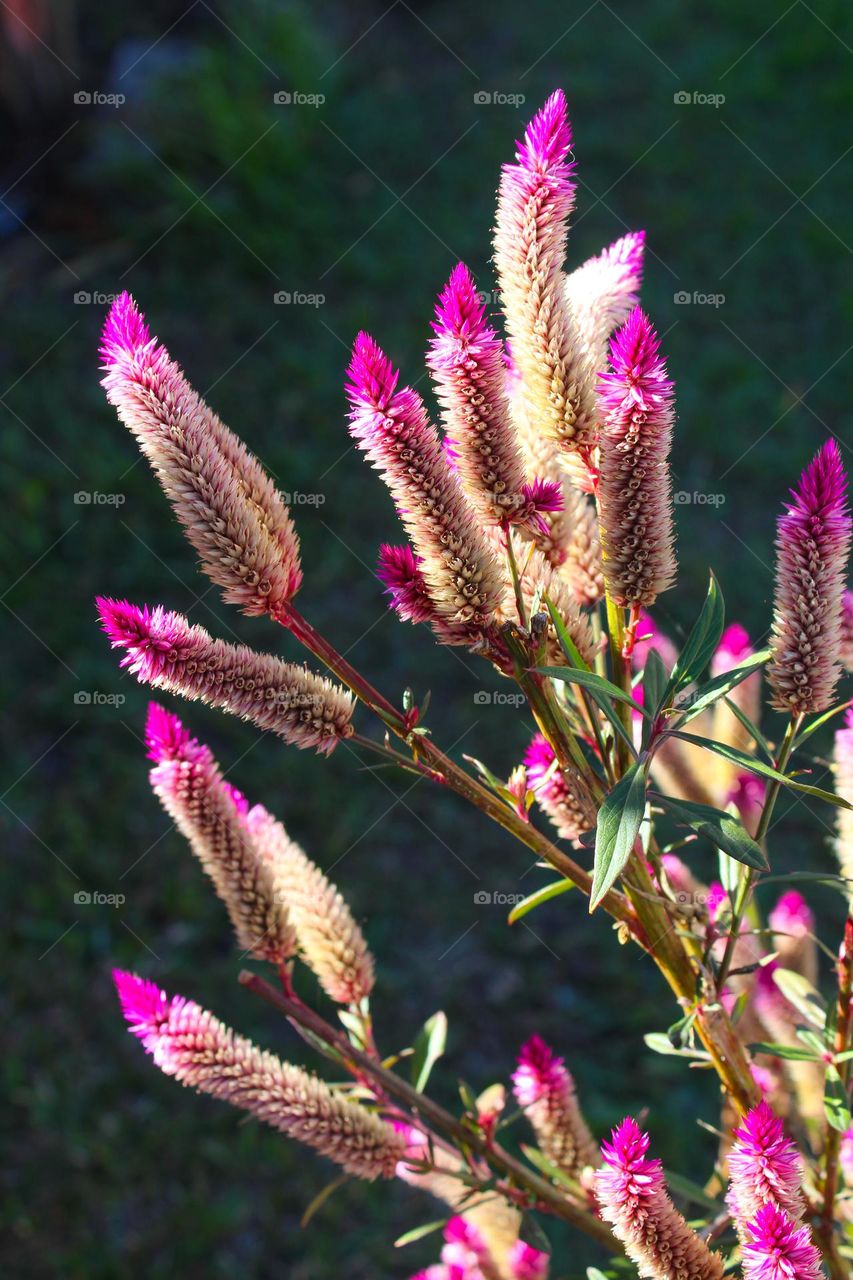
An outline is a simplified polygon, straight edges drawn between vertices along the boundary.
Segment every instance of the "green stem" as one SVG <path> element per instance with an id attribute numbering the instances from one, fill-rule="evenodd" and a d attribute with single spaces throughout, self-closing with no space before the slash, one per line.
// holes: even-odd
<path id="1" fill-rule="evenodd" d="M 749 899 L 757 877 L 753 868 L 740 867 L 733 908 L 731 925 L 724 953 L 717 976 L 717 992 L 721 993 L 730 970 Z M 755 837 L 756 841 L 764 847 L 767 833 L 782 783 L 773 779 L 769 785 Z M 795 739 L 803 720 L 802 714 L 791 716 L 775 764 L 776 770 L 784 772 L 792 754 Z"/>

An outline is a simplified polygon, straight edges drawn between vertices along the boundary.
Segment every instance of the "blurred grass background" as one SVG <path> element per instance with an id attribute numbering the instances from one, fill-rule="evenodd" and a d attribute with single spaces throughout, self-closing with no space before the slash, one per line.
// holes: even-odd
<path id="1" fill-rule="evenodd" d="M 156 3 L 134 8 L 16 2 L 3 5 L 0 402 L 5 589 L 3 880 L 5 1158 L 2 1163 L 9 1275 L 75 1277 L 280 1276 L 298 1280 L 406 1276 L 435 1256 L 435 1239 L 395 1252 L 394 1236 L 436 1215 L 435 1206 L 403 1188 L 345 1187 L 304 1233 L 298 1219 L 331 1172 L 308 1154 L 159 1076 L 123 1030 L 108 975 L 112 964 L 132 967 L 198 1000 L 281 1054 L 305 1057 L 289 1028 L 235 989 L 236 957 L 222 909 L 148 790 L 141 735 L 146 695 L 118 669 L 93 620 L 96 592 L 175 606 L 214 630 L 293 656 L 288 636 L 225 611 L 201 578 L 155 483 L 98 388 L 96 347 L 107 296 L 129 286 L 196 386 L 259 453 L 287 491 L 321 495 L 297 509 L 306 573 L 301 605 L 387 693 L 433 690 L 430 719 L 439 742 L 507 771 L 523 748 L 527 732 L 507 708 L 475 704 L 474 692 L 498 687 L 489 672 L 391 620 L 372 571 L 377 543 L 396 534 L 384 487 L 349 448 L 341 389 L 349 342 L 365 326 L 417 380 L 434 297 L 459 257 L 492 289 L 489 243 L 497 176 L 527 118 L 556 85 L 569 95 L 581 184 L 570 249 L 575 264 L 629 228 L 646 227 L 650 243 L 644 300 L 661 331 L 680 396 L 675 488 L 703 499 L 678 506 L 682 590 L 663 600 L 658 619 L 677 636 L 695 613 L 713 563 L 730 609 L 759 637 L 769 624 L 773 527 L 778 504 L 828 430 L 850 446 L 849 380 L 853 299 L 849 217 L 853 106 L 853 14 L 841 0 L 776 6 L 720 0 L 712 17 L 663 0 L 629 11 L 601 0 L 469 8 L 448 3 Z M 672 1010 L 650 966 L 616 947 L 606 920 L 567 897 L 508 932 L 503 907 L 474 905 L 475 891 L 516 893 L 528 859 L 450 798 L 362 768 L 345 748 L 326 763 L 260 738 L 252 729 L 193 706 L 185 716 L 252 799 L 263 799 L 339 882 L 365 926 L 381 968 L 375 1006 L 381 1044 L 399 1048 L 438 1006 L 450 1015 L 451 1043 L 433 1086 L 451 1104 L 460 1076 L 478 1090 L 510 1072 L 517 1043 L 536 1028 L 567 1055 L 597 1130 L 647 1103 L 657 1149 L 672 1166 L 701 1178 L 713 1146 L 694 1118 L 716 1119 L 708 1080 L 642 1050 L 642 1033 L 667 1026 Z M 829 869 L 827 818 L 794 805 L 776 827 L 778 865 Z M 575 1241 L 554 1276 L 579 1276 L 596 1255 Z M 121 908 L 74 903 L 78 891 L 126 895 Z M 279 292 L 323 295 L 322 305 L 276 305 Z M 280 92 L 324 95 L 322 105 L 274 103 Z M 124 94 L 120 106 L 74 101 L 78 94 Z M 79 493 L 121 494 L 122 504 L 74 502 Z M 817 891 L 810 897 L 832 924 L 839 906 Z M 675 102 L 675 94 L 725 95 L 724 103 Z"/>

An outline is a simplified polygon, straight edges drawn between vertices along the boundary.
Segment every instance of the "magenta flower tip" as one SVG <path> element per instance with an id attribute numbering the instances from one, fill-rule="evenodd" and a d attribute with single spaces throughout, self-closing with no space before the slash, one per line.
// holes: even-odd
<path id="1" fill-rule="evenodd" d="M 377 573 L 390 598 L 392 606 L 402 619 L 416 624 L 432 620 L 434 616 L 434 610 L 429 598 L 419 559 L 410 545 L 397 546 L 384 544 L 380 548 Z"/>
<path id="2" fill-rule="evenodd" d="M 768 917 L 770 926 L 776 933 L 800 936 L 813 932 L 815 921 L 813 913 L 802 895 L 795 890 L 789 890 L 782 894 Z"/>
<path id="3" fill-rule="evenodd" d="M 547 1280 L 550 1260 L 548 1254 L 518 1239 L 511 1248 L 508 1259 L 510 1273 L 514 1280 Z"/>
<path id="4" fill-rule="evenodd" d="M 572 132 L 568 117 L 566 100 L 563 91 L 558 89 L 546 101 L 527 127 L 523 141 L 518 144 L 517 157 L 519 164 L 529 168 L 545 171 L 560 166 L 563 170 L 563 176 L 568 176 L 574 167 L 573 162 L 565 163 L 572 144 Z"/>
<path id="5" fill-rule="evenodd" d="M 485 306 L 477 289 L 473 277 L 465 264 L 460 262 L 453 270 L 436 306 L 436 319 L 431 326 L 439 338 L 445 335 L 458 340 L 469 338 L 485 327 Z"/>
<path id="6" fill-rule="evenodd" d="M 522 1047 L 519 1053 L 517 1067 L 512 1077 L 515 1095 L 521 1107 L 528 1107 L 534 1104 L 538 1099 L 562 1086 L 567 1074 L 563 1061 L 538 1034 L 534 1034 Z"/>
<path id="7" fill-rule="evenodd" d="M 129 1030 L 142 1041 L 147 1051 L 151 1051 L 151 1036 L 156 1034 L 158 1028 L 168 1016 L 170 1004 L 169 997 L 153 982 L 139 977 L 131 972 L 114 969 L 112 973 L 122 1012 L 129 1025 Z"/>
<path id="8" fill-rule="evenodd" d="M 188 751 L 194 756 L 193 748 L 199 748 L 200 744 L 195 740 L 176 715 L 168 711 L 158 703 L 152 701 L 149 705 L 145 729 L 145 736 L 148 758 L 159 764 L 168 760 L 188 758 Z"/>
<path id="9" fill-rule="evenodd" d="M 100 353 L 104 365 L 108 366 L 114 363 L 121 355 L 130 355 L 150 342 L 150 333 L 144 318 L 131 294 L 125 291 L 115 300 L 107 316 L 102 333 Z"/>
<path id="10" fill-rule="evenodd" d="M 768 1203 L 761 1207 L 747 1228 L 751 1241 L 743 1246 L 744 1280 L 823 1280 L 820 1253 L 812 1241 L 808 1226 L 799 1226 L 774 1204 Z"/>
<path id="11" fill-rule="evenodd" d="M 347 372 L 347 395 L 354 410 L 366 407 L 378 412 L 384 412 L 396 390 L 399 374 L 388 357 L 370 335 L 361 330 L 356 338 Z"/>
<path id="12" fill-rule="evenodd" d="M 561 512 L 564 507 L 564 497 L 563 486 L 560 481 L 550 481 L 543 479 L 537 479 L 524 485 L 522 491 L 523 495 L 532 506 L 535 515 L 540 515 Z"/>
<path id="13" fill-rule="evenodd" d="M 641 410 L 668 409 L 672 400 L 673 382 L 667 377 L 665 364 L 660 352 L 660 340 L 648 317 L 641 308 L 636 307 L 612 339 L 610 355 L 612 370 L 599 376 L 599 387 L 605 411 L 613 413 L 634 404 Z"/>
<path id="14" fill-rule="evenodd" d="M 649 1194 L 659 1186 L 662 1180 L 660 1161 L 647 1159 L 649 1137 L 632 1117 L 626 1117 L 612 1132 L 610 1142 L 602 1142 L 601 1150 L 604 1163 L 612 1169 L 626 1173 L 642 1175 L 632 1183 L 631 1192 L 636 1195 Z"/>

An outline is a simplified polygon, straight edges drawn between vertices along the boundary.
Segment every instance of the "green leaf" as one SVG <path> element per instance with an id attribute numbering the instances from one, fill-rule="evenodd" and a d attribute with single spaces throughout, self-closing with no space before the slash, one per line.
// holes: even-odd
<path id="1" fill-rule="evenodd" d="M 802 730 L 795 740 L 792 749 L 795 750 L 815 732 L 831 719 L 853 705 L 853 701 L 847 700 L 829 710 L 816 718 Z"/>
<path id="2" fill-rule="evenodd" d="M 578 1183 L 558 1167 L 551 1162 L 537 1149 L 525 1144 L 521 1144 L 521 1150 L 528 1161 L 549 1179 L 574 1190 L 579 1190 Z"/>
<path id="3" fill-rule="evenodd" d="M 589 671 L 589 666 L 583 658 L 569 633 L 561 616 L 549 597 L 545 595 L 544 599 L 553 625 L 562 649 L 572 666 L 582 670 Z"/>
<path id="4" fill-rule="evenodd" d="M 665 702 L 677 690 L 696 680 L 704 671 L 719 643 L 725 623 L 725 609 L 723 599 L 713 572 L 710 576 L 708 592 L 700 614 L 685 643 L 672 671 L 664 696 Z"/>
<path id="5" fill-rule="evenodd" d="M 765 664 L 771 656 L 772 651 L 768 648 L 752 655 L 739 665 L 715 677 L 700 687 L 692 694 L 684 712 L 678 723 L 683 724 L 726 695 L 740 683 L 755 673 L 756 669 Z"/>
<path id="6" fill-rule="evenodd" d="M 773 981 L 785 997 L 803 1016 L 814 1027 L 823 1030 L 826 1023 L 826 1004 L 823 998 L 806 977 L 790 969 L 778 968 L 773 973 Z"/>
<path id="7" fill-rule="evenodd" d="M 668 1034 L 663 1032 L 647 1033 L 644 1037 L 644 1042 L 649 1049 L 664 1056 L 675 1056 L 705 1061 L 710 1061 L 710 1055 L 705 1051 L 693 1049 L 678 1048 L 674 1046 Z"/>
<path id="8" fill-rule="evenodd" d="M 512 925 L 537 907 L 553 898 L 575 888 L 572 882 L 564 878 L 553 882 L 539 889 L 514 906 L 508 917 L 508 924 Z"/>
<path id="9" fill-rule="evenodd" d="M 630 767 L 606 798 L 599 811 L 596 830 L 595 854 L 590 906 L 592 912 L 617 879 L 631 854 L 645 811 L 645 789 L 646 779 L 644 762 L 638 761 Z"/>
<path id="10" fill-rule="evenodd" d="M 337 1189 L 350 1180 L 351 1175 L 343 1174 L 321 1189 L 313 1198 L 305 1210 L 300 1221 L 301 1228 L 306 1228 L 315 1215 Z"/>
<path id="11" fill-rule="evenodd" d="M 701 1186 L 687 1178 L 667 1168 L 665 1174 L 667 1182 L 672 1190 L 691 1203 L 702 1206 L 715 1214 L 720 1213 L 721 1204 L 708 1195 Z"/>
<path id="12" fill-rule="evenodd" d="M 795 1061 L 820 1061 L 819 1057 L 808 1049 L 771 1042 L 758 1042 L 747 1045 L 751 1053 L 763 1053 L 783 1059 Z"/>
<path id="13" fill-rule="evenodd" d="M 742 768 L 782 784 L 799 792 L 812 795 L 833 805 L 847 809 L 853 809 L 853 805 L 833 793 L 800 782 L 794 777 L 785 775 L 774 768 L 735 748 L 723 743 L 670 729 L 661 739 L 671 736 L 694 744 L 720 755 Z"/>
<path id="14" fill-rule="evenodd" d="M 409 1231 L 400 1236 L 394 1243 L 394 1248 L 402 1248 L 433 1233 L 446 1225 L 449 1219 L 446 1217 L 424 1224 Z"/>
<path id="15" fill-rule="evenodd" d="M 415 1040 L 411 1069 L 411 1076 L 414 1086 L 418 1092 L 423 1092 L 434 1064 L 444 1053 L 447 1035 L 447 1018 L 443 1012 L 439 1011 L 427 1020 Z"/>
<path id="16" fill-rule="evenodd" d="M 642 682 L 644 697 L 644 705 L 652 716 L 656 716 L 660 709 L 662 704 L 663 693 L 667 682 L 667 673 L 659 653 L 653 649 L 649 649 L 643 673 Z"/>
<path id="17" fill-rule="evenodd" d="M 724 700 L 728 709 L 743 726 L 762 751 L 769 762 L 773 763 L 774 755 L 770 744 L 756 723 L 733 701 L 726 696 Z"/>
<path id="18" fill-rule="evenodd" d="M 757 870 L 769 870 L 769 865 L 762 849 L 748 833 L 739 820 L 727 812 L 699 803 L 675 799 L 654 793 L 652 798 L 665 805 L 674 816 L 699 834 L 705 836 L 719 849 L 735 860 Z"/>
<path id="19" fill-rule="evenodd" d="M 572 667 L 546 667 L 535 668 L 537 673 L 569 683 L 576 684 L 611 699 L 626 703 L 646 718 L 650 718 L 648 711 L 638 705 L 630 695 L 613 683 L 593 672 Z"/>
<path id="20" fill-rule="evenodd" d="M 830 1067 L 827 1071 L 825 1083 L 824 1100 L 824 1111 L 827 1122 L 833 1128 L 844 1133 L 852 1124 L 848 1092 L 838 1073 L 834 1068 Z"/>

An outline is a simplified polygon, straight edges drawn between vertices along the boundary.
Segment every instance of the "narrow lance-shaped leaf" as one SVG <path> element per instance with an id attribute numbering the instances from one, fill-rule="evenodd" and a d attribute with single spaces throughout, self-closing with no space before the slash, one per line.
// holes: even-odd
<path id="1" fill-rule="evenodd" d="M 655 793 L 652 798 L 666 806 L 676 819 L 710 840 L 719 849 L 737 861 L 758 870 L 767 870 L 769 865 L 762 849 L 748 833 L 739 820 L 727 812 L 700 803 L 681 800 Z"/>
<path id="2" fill-rule="evenodd" d="M 741 768 L 780 783 L 794 790 L 811 795 L 837 807 L 853 810 L 853 805 L 837 795 L 814 786 L 800 782 L 795 777 L 783 774 L 773 767 L 755 759 L 747 754 L 729 745 L 676 730 L 672 730 L 663 735 L 659 741 L 672 736 L 719 754 Z"/>
<path id="3" fill-rule="evenodd" d="M 555 897 L 563 894 L 574 888 L 572 882 L 566 879 L 561 879 L 544 886 L 515 905 L 508 917 L 508 924 L 512 925 L 536 908 Z"/>
<path id="4" fill-rule="evenodd" d="M 725 623 L 725 610 L 723 598 L 715 577 L 711 573 L 708 591 L 702 610 L 687 639 L 675 664 L 666 690 L 665 699 L 669 698 L 675 691 L 697 679 L 707 666 L 720 641 Z"/>
<path id="5" fill-rule="evenodd" d="M 417 1091 L 422 1092 L 426 1086 L 432 1069 L 435 1063 L 443 1054 L 445 1050 L 447 1033 L 447 1017 L 442 1011 L 438 1011 L 427 1020 L 415 1040 L 411 1069 L 411 1077 Z"/>
<path id="6" fill-rule="evenodd" d="M 633 764 L 605 799 L 598 815 L 592 888 L 590 900 L 590 913 L 597 906 L 621 873 L 631 854 L 640 829 L 645 810 L 645 762 L 641 760 Z"/>
<path id="7" fill-rule="evenodd" d="M 756 669 L 767 663 L 772 651 L 768 648 L 749 656 L 743 663 L 720 674 L 698 688 L 690 697 L 689 703 L 678 721 L 678 725 L 684 724 L 727 694 L 734 688 L 755 673 Z"/>

